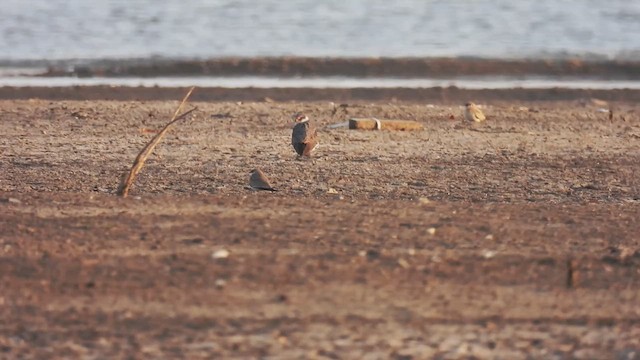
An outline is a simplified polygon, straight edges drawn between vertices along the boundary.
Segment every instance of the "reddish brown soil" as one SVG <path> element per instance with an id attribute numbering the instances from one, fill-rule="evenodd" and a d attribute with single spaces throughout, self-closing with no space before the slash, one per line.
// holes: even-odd
<path id="1" fill-rule="evenodd" d="M 463 125 L 458 100 L 427 103 L 358 101 L 334 113 L 329 102 L 196 102 L 199 111 L 171 131 L 146 164 L 128 199 L 119 198 L 113 192 L 140 149 L 168 119 L 178 102 L 0 100 L 0 352 L 0 358 L 416 358 L 632 358 L 640 353 L 640 108 L 633 102 L 615 101 L 613 120 L 597 109 L 604 105 L 597 101 L 527 102 L 519 101 L 482 103 L 488 122 Z M 297 161 L 290 143 L 289 115 L 303 110 L 321 126 L 321 146 L 312 160 Z M 360 131 L 322 128 L 352 116 L 418 120 L 426 129 L 419 132 Z M 253 192 L 244 188 L 253 167 L 259 167 L 270 176 L 277 193 Z M 212 257 L 223 249 L 230 253 L 225 259 Z"/>

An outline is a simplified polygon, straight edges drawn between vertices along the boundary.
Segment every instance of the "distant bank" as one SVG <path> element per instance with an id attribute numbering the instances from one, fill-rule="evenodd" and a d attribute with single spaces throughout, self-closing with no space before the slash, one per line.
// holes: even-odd
<path id="1" fill-rule="evenodd" d="M 620 80 L 625 81 L 640 80 L 640 61 L 628 60 L 609 60 L 582 58 L 552 59 L 498 59 L 476 58 L 428 58 L 408 57 L 402 58 L 380 57 L 347 58 L 329 57 L 227 57 L 204 60 L 182 60 L 155 58 L 145 59 L 81 60 L 35 61 L 22 62 L 10 61 L 0 62 L 0 75 L 18 75 L 60 77 L 148 77 L 197 76 L 219 77 L 246 76 L 290 78 L 295 77 L 318 77 L 442 79 L 462 77 L 533 77 L 587 79 L 598 80 Z"/>

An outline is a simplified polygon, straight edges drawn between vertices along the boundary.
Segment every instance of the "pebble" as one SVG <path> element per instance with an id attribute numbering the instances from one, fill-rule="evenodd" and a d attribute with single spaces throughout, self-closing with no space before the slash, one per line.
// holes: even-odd
<path id="1" fill-rule="evenodd" d="M 482 255 L 485 259 L 489 259 L 495 257 L 496 253 L 496 251 L 489 250 L 485 250 Z"/>
<path id="2" fill-rule="evenodd" d="M 604 354 L 600 353 L 594 349 L 582 348 L 584 349 L 579 349 L 573 352 L 573 358 L 578 359 L 593 359 L 604 358 Z"/>
<path id="3" fill-rule="evenodd" d="M 432 228 L 428 228 L 427 231 L 429 234 L 433 236 L 433 234 L 434 236 L 436 232 L 436 228 L 434 227 L 430 227 Z"/>
<path id="4" fill-rule="evenodd" d="M 214 259 L 222 259 L 227 258 L 230 254 L 230 252 L 228 250 L 224 249 L 220 249 L 213 252 L 212 257 Z"/>
<path id="5" fill-rule="evenodd" d="M 19 204 L 22 202 L 18 199 L 14 198 L 0 198 L 0 203 L 8 203 Z"/>
<path id="6" fill-rule="evenodd" d="M 406 269 L 410 267 L 410 265 L 405 259 L 401 258 L 399 260 L 398 258 L 398 263 L 401 267 Z"/>

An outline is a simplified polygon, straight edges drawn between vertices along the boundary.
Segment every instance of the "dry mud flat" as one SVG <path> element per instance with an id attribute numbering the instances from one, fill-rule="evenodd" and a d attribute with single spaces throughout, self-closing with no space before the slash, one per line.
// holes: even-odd
<path id="1" fill-rule="evenodd" d="M 197 114 L 174 129 L 155 151 L 127 200 L 113 195 L 119 180 L 141 147 L 167 120 L 178 102 L 5 100 L 0 103 L 0 358 L 417 358 L 600 358 L 631 359 L 640 357 L 640 225 L 640 108 L 634 103 L 616 103 L 614 119 L 576 101 L 487 104 L 488 123 L 462 127 L 460 107 L 446 104 L 357 102 L 336 113 L 328 102 L 199 102 Z M 354 116 L 413 119 L 425 125 L 423 132 L 321 130 L 321 145 L 312 161 L 297 161 L 290 145 L 289 114 L 303 110 L 323 126 Z M 259 165 L 280 191 L 274 194 L 244 190 L 250 169 Z"/>

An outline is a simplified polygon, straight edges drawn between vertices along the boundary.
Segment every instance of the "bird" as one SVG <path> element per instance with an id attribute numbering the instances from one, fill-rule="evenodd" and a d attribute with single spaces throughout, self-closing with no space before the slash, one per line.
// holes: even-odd
<path id="1" fill-rule="evenodd" d="M 318 146 L 317 129 L 310 121 L 308 117 L 302 113 L 297 113 L 292 116 L 296 124 L 293 128 L 292 135 L 292 145 L 296 152 L 300 156 L 311 156 L 312 151 Z"/>
<path id="2" fill-rule="evenodd" d="M 466 121 L 480 122 L 484 121 L 486 119 L 484 115 L 480 109 L 472 102 L 467 102 L 465 106 L 464 116 Z"/>
<path id="3" fill-rule="evenodd" d="M 254 190 L 262 190 L 276 192 L 274 191 L 278 191 L 272 187 L 269 180 L 266 176 L 260 169 L 256 168 L 251 171 L 249 181 L 249 187 Z"/>

